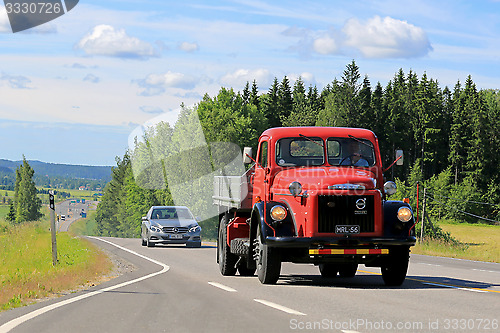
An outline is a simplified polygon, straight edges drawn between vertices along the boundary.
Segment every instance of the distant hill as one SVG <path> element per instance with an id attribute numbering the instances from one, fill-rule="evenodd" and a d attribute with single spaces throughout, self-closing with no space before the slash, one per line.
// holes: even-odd
<path id="1" fill-rule="evenodd" d="M 28 160 L 28 162 L 35 172 L 35 175 L 40 176 L 59 177 L 64 178 L 98 180 L 105 182 L 109 182 L 111 179 L 111 166 L 89 166 L 79 165 L 59 164 L 49 163 L 33 160 Z M 13 161 L 2 159 L 0 159 L 0 172 L 5 174 L 10 173 L 14 173 L 17 167 L 22 164 L 22 161 Z"/>

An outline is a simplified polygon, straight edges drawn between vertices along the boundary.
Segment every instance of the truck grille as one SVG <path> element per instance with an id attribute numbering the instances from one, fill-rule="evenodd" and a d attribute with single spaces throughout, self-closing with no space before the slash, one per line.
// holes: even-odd
<path id="1" fill-rule="evenodd" d="M 359 225 L 361 233 L 374 231 L 374 196 L 370 195 L 348 195 L 342 196 L 318 195 L 318 232 L 323 233 L 335 233 L 335 225 Z"/>

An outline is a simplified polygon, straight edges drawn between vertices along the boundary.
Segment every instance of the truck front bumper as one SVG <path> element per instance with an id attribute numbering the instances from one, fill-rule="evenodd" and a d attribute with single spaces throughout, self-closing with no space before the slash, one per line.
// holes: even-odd
<path id="1" fill-rule="evenodd" d="M 350 247 L 354 248 L 359 247 L 371 247 L 375 248 L 391 246 L 414 246 L 416 242 L 416 237 L 412 236 L 404 238 L 395 238 L 365 237 L 361 238 L 349 237 L 341 237 L 343 238 L 336 237 L 332 238 L 326 237 L 268 237 L 266 239 L 266 244 L 271 247 L 288 248 L 321 248 L 344 247 Z"/>

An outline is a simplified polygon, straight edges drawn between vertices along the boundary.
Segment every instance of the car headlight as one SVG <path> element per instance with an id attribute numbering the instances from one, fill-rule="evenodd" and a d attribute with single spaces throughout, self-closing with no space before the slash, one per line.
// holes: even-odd
<path id="1" fill-rule="evenodd" d="M 295 182 L 290 183 L 289 188 L 290 193 L 294 196 L 298 196 L 302 191 L 302 185 L 297 181 L 293 181 Z"/>
<path id="2" fill-rule="evenodd" d="M 286 209 L 282 206 L 281 205 L 277 205 L 273 207 L 270 212 L 271 218 L 276 221 L 281 221 L 286 218 L 287 213 Z"/>
<path id="3" fill-rule="evenodd" d="M 153 226 L 150 226 L 150 229 L 151 231 L 159 233 L 163 231 L 162 230 L 160 227 L 155 226 L 151 225 Z"/>
<path id="4" fill-rule="evenodd" d="M 407 222 L 411 220 L 412 218 L 412 211 L 407 207 L 400 207 L 397 214 L 398 219 L 402 222 Z"/>
<path id="5" fill-rule="evenodd" d="M 196 232 L 201 230 L 201 227 L 198 225 L 194 225 L 190 226 L 190 228 L 188 232 Z"/>

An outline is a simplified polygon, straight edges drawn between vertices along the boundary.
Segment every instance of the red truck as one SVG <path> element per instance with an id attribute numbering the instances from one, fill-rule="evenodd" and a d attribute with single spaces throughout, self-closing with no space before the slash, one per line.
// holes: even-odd
<path id="1" fill-rule="evenodd" d="M 324 277 L 354 277 L 359 264 L 381 268 L 382 277 L 386 285 L 397 286 L 404 282 L 407 272 L 410 248 L 416 243 L 413 213 L 409 204 L 403 201 L 387 200 L 397 190 L 394 182 L 385 182 L 378 141 L 376 136 L 371 130 L 355 128 L 320 127 L 284 127 L 267 129 L 260 135 L 256 158 L 252 158 L 251 148 L 245 148 L 243 155 L 245 163 L 254 163 L 243 176 L 215 176 L 213 202 L 219 209 L 217 260 L 222 275 L 254 275 L 256 270 L 260 282 L 264 284 L 275 284 L 279 279 L 282 262 L 318 264 L 320 273 Z M 402 151 L 397 151 L 395 164 L 402 165 Z"/>

